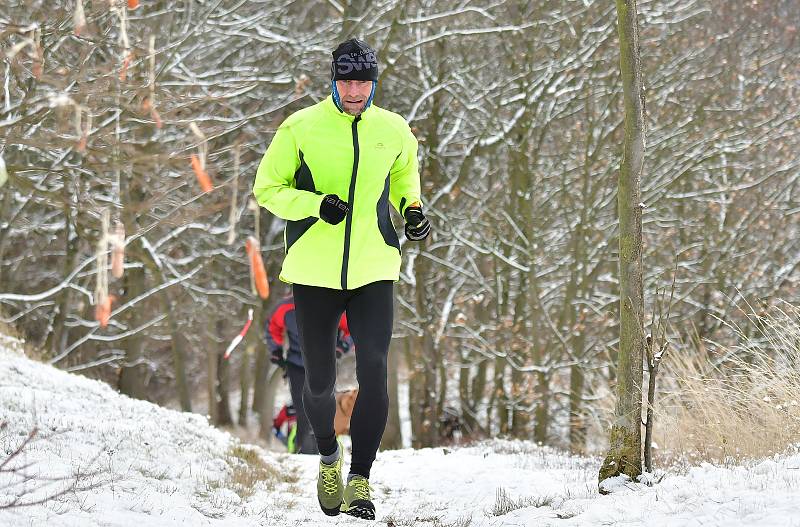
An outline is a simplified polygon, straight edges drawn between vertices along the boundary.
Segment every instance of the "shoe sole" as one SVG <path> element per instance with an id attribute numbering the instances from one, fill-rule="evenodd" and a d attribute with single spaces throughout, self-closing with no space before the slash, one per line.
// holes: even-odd
<path id="1" fill-rule="evenodd" d="M 352 506 L 347 510 L 342 512 L 348 515 L 367 520 L 375 520 L 375 513 L 374 509 L 369 508 L 360 506 Z"/>
<path id="2" fill-rule="evenodd" d="M 328 516 L 336 516 L 340 514 L 340 506 L 335 507 L 330 509 L 326 508 L 320 503 L 320 507 L 323 512 Z"/>

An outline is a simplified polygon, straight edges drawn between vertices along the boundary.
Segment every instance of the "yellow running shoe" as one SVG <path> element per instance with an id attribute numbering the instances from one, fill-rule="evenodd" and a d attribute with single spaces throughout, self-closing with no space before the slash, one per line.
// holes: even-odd
<path id="1" fill-rule="evenodd" d="M 375 508 L 370 496 L 371 488 L 367 479 L 359 475 L 355 475 L 347 484 L 344 490 L 343 502 L 341 505 L 341 512 L 363 519 L 370 520 L 375 520 Z"/>
<path id="2" fill-rule="evenodd" d="M 317 485 L 318 500 L 321 508 L 324 513 L 329 516 L 337 516 L 340 512 L 340 505 L 342 504 L 344 492 L 344 487 L 342 479 L 342 468 L 344 453 L 344 449 L 340 441 L 337 439 L 338 446 L 340 454 L 338 459 L 333 464 L 329 465 L 321 461 L 320 462 Z"/>

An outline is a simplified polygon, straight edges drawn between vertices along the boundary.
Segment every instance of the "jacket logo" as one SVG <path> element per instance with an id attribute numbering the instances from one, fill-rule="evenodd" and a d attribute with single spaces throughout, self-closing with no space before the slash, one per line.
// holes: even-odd
<path id="1" fill-rule="evenodd" d="M 376 150 L 377 149 L 384 149 L 385 147 L 386 146 L 382 143 L 380 142 L 375 145 Z"/>
<path id="2" fill-rule="evenodd" d="M 365 53 L 367 54 L 355 55 L 357 54 L 343 55 L 339 56 L 336 60 L 337 72 L 340 75 L 346 75 L 354 70 L 359 71 L 363 69 L 377 68 L 377 60 L 374 53 Z"/>

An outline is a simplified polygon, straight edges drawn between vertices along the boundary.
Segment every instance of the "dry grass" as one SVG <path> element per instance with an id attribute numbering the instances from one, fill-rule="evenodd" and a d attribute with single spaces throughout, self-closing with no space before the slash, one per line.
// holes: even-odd
<path id="1" fill-rule="evenodd" d="M 472 516 L 470 515 L 459 517 L 455 520 L 451 522 L 447 522 L 437 515 L 425 516 L 426 515 L 404 518 L 390 515 L 381 520 L 389 527 L 414 527 L 418 526 L 443 527 L 470 527 L 472 524 Z"/>
<path id="2" fill-rule="evenodd" d="M 229 450 L 226 460 L 231 468 L 231 472 L 224 486 L 234 491 L 243 499 L 249 498 L 255 491 L 258 484 L 263 482 L 269 490 L 279 483 L 295 484 L 300 478 L 295 474 L 283 470 L 279 467 L 268 465 L 255 449 L 250 448 L 237 444 Z"/>
<path id="3" fill-rule="evenodd" d="M 530 507 L 534 507 L 538 508 L 552 505 L 555 498 L 554 496 L 540 496 L 520 497 L 516 499 L 511 498 L 504 489 L 501 487 L 497 489 L 495 504 L 490 512 L 491 516 L 501 516 L 516 510 Z"/>
<path id="4" fill-rule="evenodd" d="M 723 463 L 759 458 L 786 451 L 791 446 L 800 443 L 800 330 L 800 308 L 782 305 L 764 316 L 749 315 L 750 327 L 746 330 L 737 327 L 733 328 L 739 336 L 739 345 L 734 347 L 713 346 L 710 354 L 701 348 L 671 352 L 665 360 L 663 378 L 659 380 L 659 386 L 672 386 L 658 396 L 655 435 L 660 461 L 669 463 L 680 460 L 694 464 L 700 461 Z"/>

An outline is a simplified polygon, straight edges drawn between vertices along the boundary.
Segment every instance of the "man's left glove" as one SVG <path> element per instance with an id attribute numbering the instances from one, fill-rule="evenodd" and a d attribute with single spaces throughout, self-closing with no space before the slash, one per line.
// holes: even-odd
<path id="1" fill-rule="evenodd" d="M 408 240 L 415 241 L 419 241 L 424 239 L 429 235 L 431 228 L 430 222 L 423 213 L 421 207 L 413 205 L 406 208 L 404 215 L 406 221 L 405 228 L 405 234 Z"/>

